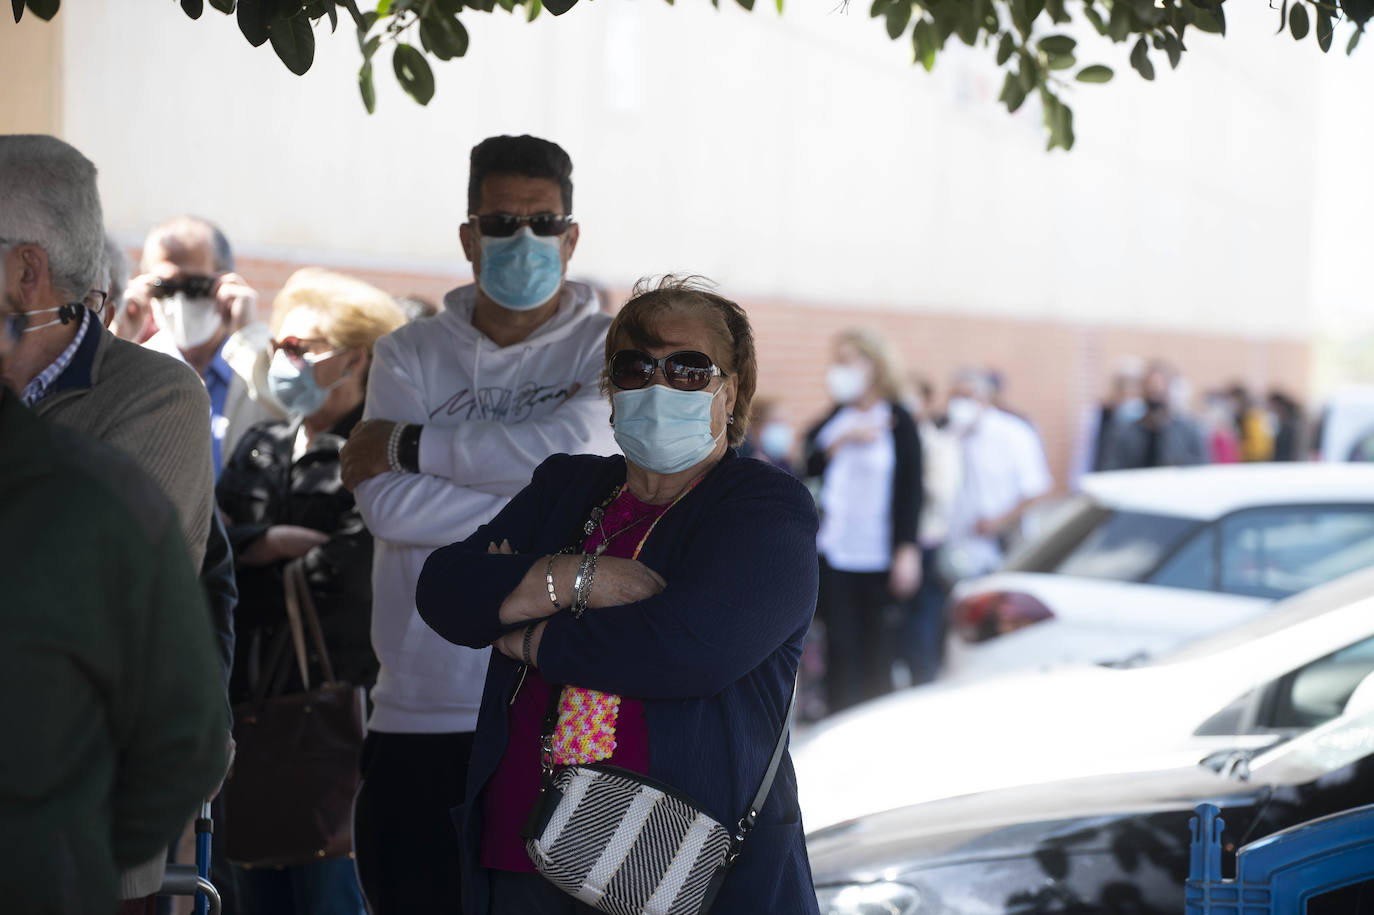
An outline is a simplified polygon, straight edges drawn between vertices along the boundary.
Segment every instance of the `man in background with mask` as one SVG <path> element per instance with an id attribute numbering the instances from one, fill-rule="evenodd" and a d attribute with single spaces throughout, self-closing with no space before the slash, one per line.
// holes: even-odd
<path id="1" fill-rule="evenodd" d="M 554 453 L 615 453 L 607 405 L 599 390 L 609 318 L 588 286 L 563 280 L 580 231 L 572 219 L 572 162 L 561 147 L 540 138 L 500 136 L 486 139 L 471 151 L 467 217 L 458 235 L 477 282 L 449 291 L 440 314 L 412 322 L 377 342 L 364 419 L 342 451 L 342 475 L 375 539 L 372 640 L 380 665 L 355 811 L 355 842 L 360 880 L 374 913 L 459 911 L 458 848 L 449 810 L 461 802 L 489 653 L 453 645 L 428 628 L 417 614 L 414 595 L 421 568 L 430 551 L 467 537 L 528 483 L 536 466 Z"/>
<path id="2" fill-rule="evenodd" d="M 1122 416 L 1110 428 L 1101 469 L 1106 470 L 1195 465 L 1207 462 L 1207 450 L 1199 427 L 1190 419 L 1177 413 L 1173 401 L 1177 376 L 1169 366 L 1161 362 L 1151 362 L 1141 382 L 1142 408 L 1132 416 Z"/>
<path id="3" fill-rule="evenodd" d="M 216 478 L 224 461 L 246 429 L 259 421 L 285 418 L 285 412 L 270 394 L 267 385 L 270 330 L 262 323 L 250 323 L 255 315 L 257 294 L 233 269 L 233 254 L 226 237 L 216 226 L 198 217 L 180 216 L 155 228 L 145 240 L 141 275 L 130 281 L 124 311 L 132 328 L 139 308 L 152 317 L 159 329 L 144 345 L 188 363 L 203 380 L 211 402 L 212 451 Z"/>
<path id="4" fill-rule="evenodd" d="M 984 371 L 964 368 L 955 375 L 946 409 L 948 431 L 960 441 L 962 470 L 959 490 L 950 509 L 948 531 L 940 559 L 943 575 L 951 581 L 986 573 L 1001 565 L 1004 540 L 1021 531 L 1025 513 L 1051 490 L 1053 483 L 1039 437 L 1028 422 L 993 406 L 994 384 Z"/>

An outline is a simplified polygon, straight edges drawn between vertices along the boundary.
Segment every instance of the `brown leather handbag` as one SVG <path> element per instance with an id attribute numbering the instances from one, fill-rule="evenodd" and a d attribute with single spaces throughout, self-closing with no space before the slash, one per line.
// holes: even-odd
<path id="1" fill-rule="evenodd" d="M 275 640 L 252 700 L 234 707 L 237 755 L 224 789 L 226 854 L 231 862 L 248 867 L 285 867 L 352 855 L 351 812 L 359 781 L 359 756 L 365 731 L 365 689 L 336 681 L 300 559 L 287 563 L 283 574 L 290 637 L 304 692 L 281 694 L 290 669 L 285 630 Z M 308 627 L 326 681 L 311 689 L 305 637 Z"/>

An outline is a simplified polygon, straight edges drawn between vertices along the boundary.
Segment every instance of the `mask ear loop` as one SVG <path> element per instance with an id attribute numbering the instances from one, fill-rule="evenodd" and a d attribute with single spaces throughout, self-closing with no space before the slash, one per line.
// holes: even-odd
<path id="1" fill-rule="evenodd" d="M 85 306 L 79 303 L 70 303 L 57 307 L 33 310 L 22 314 L 30 315 L 53 312 L 57 312 L 57 318 L 39 325 L 25 327 L 22 333 L 27 334 L 59 324 L 65 325 L 81 319 Z"/>

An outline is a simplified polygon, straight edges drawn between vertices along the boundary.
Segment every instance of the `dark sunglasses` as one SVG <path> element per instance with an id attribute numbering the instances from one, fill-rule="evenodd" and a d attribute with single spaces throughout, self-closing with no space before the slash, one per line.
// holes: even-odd
<path id="1" fill-rule="evenodd" d="M 550 213 L 540 213 L 529 216 L 518 216 L 507 213 L 493 213 L 491 214 L 469 214 L 469 220 L 475 220 L 482 235 L 493 237 L 508 237 L 515 234 L 522 225 L 528 225 L 534 235 L 547 237 L 563 235 L 574 222 L 573 216 Z"/>
<path id="2" fill-rule="evenodd" d="M 149 295 L 155 298 L 166 298 L 183 291 L 189 298 L 202 298 L 210 296 L 217 281 L 217 277 L 211 276 L 188 275 L 175 278 L 154 278 L 149 283 Z"/>
<path id="3" fill-rule="evenodd" d="M 273 350 L 283 352 L 290 358 L 297 360 L 305 361 L 307 356 L 314 356 L 318 355 L 311 352 L 311 347 L 317 344 L 329 342 L 323 338 L 301 338 L 293 336 L 289 336 L 279 340 L 274 339 L 270 342 Z M 317 354 L 321 357 L 329 354 Z"/>
<path id="4" fill-rule="evenodd" d="M 678 351 L 657 359 L 640 350 L 622 350 L 615 353 L 610 360 L 610 379 L 616 387 L 629 390 L 642 388 L 649 384 L 657 370 L 661 367 L 665 379 L 672 388 L 687 391 L 698 391 L 704 389 L 715 376 L 725 377 L 725 373 L 714 364 L 709 356 L 699 351 Z"/>

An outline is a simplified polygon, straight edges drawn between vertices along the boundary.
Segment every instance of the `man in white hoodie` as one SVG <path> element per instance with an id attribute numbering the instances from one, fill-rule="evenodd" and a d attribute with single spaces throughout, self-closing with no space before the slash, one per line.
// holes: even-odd
<path id="1" fill-rule="evenodd" d="M 364 416 L 342 453 L 342 474 L 375 538 L 372 640 L 381 665 L 362 763 L 363 781 L 355 807 L 355 846 L 362 887 L 374 912 L 459 912 L 457 838 L 448 812 L 461 801 L 489 653 L 456 646 L 432 632 L 417 614 L 414 596 L 420 570 L 430 551 L 464 538 L 496 514 L 529 480 L 535 467 L 552 453 L 615 452 L 607 404 L 598 391 L 609 319 L 588 287 L 563 280 L 580 231 L 572 219 L 571 160 L 558 145 L 535 137 L 489 137 L 472 150 L 466 219 L 459 236 L 477 283 L 449 291 L 440 314 L 410 323 L 377 342 Z"/>

